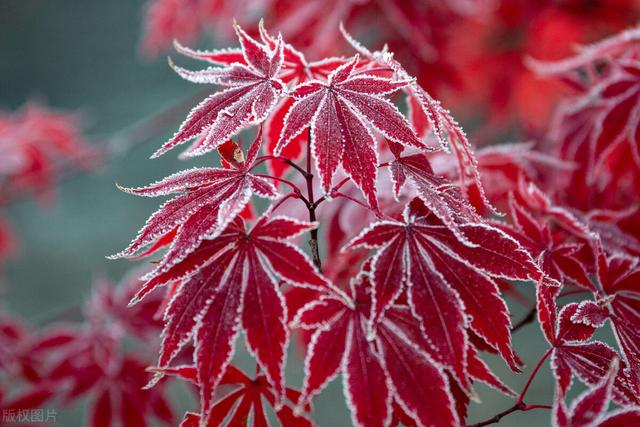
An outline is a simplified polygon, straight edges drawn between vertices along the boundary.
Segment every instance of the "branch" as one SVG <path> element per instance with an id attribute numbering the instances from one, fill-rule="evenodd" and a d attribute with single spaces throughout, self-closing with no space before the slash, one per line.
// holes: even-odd
<path id="1" fill-rule="evenodd" d="M 521 411 L 525 412 L 530 410 L 539 409 L 552 409 L 552 407 L 548 405 L 528 405 L 523 402 L 515 404 L 511 407 L 503 411 L 488 419 L 478 423 L 467 425 L 467 427 L 481 427 L 493 424 L 499 423 L 502 418 L 514 412 Z"/>
<path id="2" fill-rule="evenodd" d="M 529 311 L 523 319 L 522 319 L 512 327 L 511 332 L 512 333 L 516 332 L 516 331 L 525 326 L 535 321 L 537 310 L 535 306 L 529 310 Z"/>
<path id="3" fill-rule="evenodd" d="M 315 213 L 316 205 L 314 200 L 313 187 L 313 175 L 311 172 L 311 130 L 309 127 L 308 135 L 307 148 L 306 171 L 305 179 L 307 184 L 307 194 L 309 217 L 309 222 L 316 222 L 316 217 Z M 310 238 L 309 242 L 312 254 L 313 264 L 321 271 L 322 267 L 319 251 L 318 229 L 316 228 L 310 230 Z"/>
<path id="4" fill-rule="evenodd" d="M 527 411 L 537 409 L 552 409 L 552 407 L 548 405 L 534 404 L 536 405 L 528 405 L 524 402 L 524 398 L 533 380 L 546 360 L 552 354 L 553 347 L 550 347 L 539 360 L 513 406 L 501 412 L 486 420 L 466 426 L 469 427 L 481 427 L 493 424 L 499 423 L 503 417 L 517 411 Z"/>

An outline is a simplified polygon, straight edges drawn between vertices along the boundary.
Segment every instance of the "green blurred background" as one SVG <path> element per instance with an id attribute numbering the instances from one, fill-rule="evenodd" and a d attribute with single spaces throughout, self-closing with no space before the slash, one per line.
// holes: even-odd
<path id="1" fill-rule="evenodd" d="M 30 99 L 44 100 L 52 107 L 82 111 L 88 133 L 95 144 L 140 120 L 192 96 L 199 88 L 178 78 L 169 68 L 164 58 L 150 60 L 140 57 L 138 49 L 144 0 L 0 0 L 0 108 L 14 110 Z M 116 190 L 114 183 L 141 185 L 188 166 L 195 166 L 211 159 L 180 163 L 172 153 L 152 161 L 147 158 L 179 123 L 175 121 L 166 130 L 135 149 L 118 157 L 95 173 L 82 175 L 66 182 L 59 188 L 56 203 L 44 209 L 32 200 L 18 201 L 9 206 L 7 215 L 20 243 L 19 249 L 7 265 L 3 299 L 7 310 L 25 317 L 36 324 L 41 324 L 65 308 L 78 305 L 89 295 L 94 276 L 104 274 L 116 281 L 133 265 L 125 261 L 106 261 L 105 256 L 123 248 L 158 204 L 157 200 L 131 197 Z M 316 401 L 313 417 L 320 426 L 350 426 L 350 420 L 337 379 Z M 527 374 L 547 347 L 537 326 L 529 325 L 514 336 L 515 347 L 527 365 Z M 469 422 L 481 420 L 510 406 L 511 400 L 478 384 L 482 405 L 471 404 Z M 500 422 L 502 426 L 549 426 L 549 412 L 543 410 L 511 415 Z M 527 399 L 527 403 L 549 403 L 552 398 L 551 378 L 546 366 L 533 384 Z M 83 425 L 83 407 L 60 408 L 58 423 L 69 427 Z M 510 375 L 502 362 L 488 357 L 489 363 L 513 389 L 520 390 L 527 375 Z M 288 365 L 289 382 L 297 387 L 302 383 L 302 368 L 300 356 L 292 353 Z M 180 411 L 193 405 L 178 388 L 174 393 Z M 514 320 L 519 320 L 524 311 L 514 302 Z M 215 45 L 214 40 L 205 40 L 204 45 Z M 249 363 L 246 355 L 241 355 L 244 363 Z"/>

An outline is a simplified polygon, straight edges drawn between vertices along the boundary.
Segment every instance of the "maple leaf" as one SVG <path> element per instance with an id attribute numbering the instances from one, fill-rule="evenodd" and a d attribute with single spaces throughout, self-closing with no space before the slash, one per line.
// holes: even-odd
<path id="1" fill-rule="evenodd" d="M 359 60 L 357 54 L 347 63 L 334 70 L 329 76 L 327 82 L 313 80 L 297 86 L 290 93 L 296 100 L 287 114 L 278 145 L 275 151 L 276 155 L 306 128 L 310 127 L 311 149 L 324 191 L 328 193 L 332 185 L 332 179 L 339 165 L 342 164 L 344 171 L 360 189 L 372 207 L 377 209 L 376 190 L 375 186 L 378 160 L 374 138 L 368 126 L 374 128 L 388 139 L 403 144 L 423 147 L 423 143 L 417 137 L 404 117 L 384 96 L 394 92 L 406 85 L 407 81 L 394 81 L 390 79 L 354 72 Z"/>
<path id="2" fill-rule="evenodd" d="M 85 141 L 81 133 L 81 122 L 78 114 L 60 111 L 35 102 L 29 102 L 18 111 L 11 114 L 0 112 L 0 150 L 3 154 L 0 163 L 0 180 L 3 184 L 0 190 L 0 198 L 13 197 L 25 191 L 33 191 L 47 202 L 53 193 L 54 184 L 60 163 L 70 167 L 78 167 L 88 170 L 95 165 L 96 153 Z"/>
<path id="3" fill-rule="evenodd" d="M 340 372 L 343 377 L 343 389 L 351 414 L 353 424 L 360 426 L 385 426 L 390 422 L 392 414 L 392 400 L 396 399 L 404 411 L 419 421 L 420 425 L 447 426 L 459 425 L 453 405 L 453 399 L 448 390 L 448 383 L 441 369 L 431 356 L 413 342 L 396 322 L 388 319 L 382 322 L 374 343 L 367 339 L 367 325 L 371 309 L 370 285 L 366 274 L 361 274 L 351 285 L 352 306 L 332 296 L 324 296 L 309 303 L 298 312 L 293 324 L 302 328 L 315 330 L 305 360 L 305 380 L 298 405 L 306 404 L 313 395 L 318 393 Z M 430 402 L 428 406 L 423 403 Z"/>
<path id="4" fill-rule="evenodd" d="M 213 94 L 193 109 L 176 134 L 157 151 L 151 157 L 157 157 L 173 148 L 197 137 L 203 137 L 184 153 L 185 156 L 202 155 L 216 148 L 249 125 L 263 122 L 273 109 L 284 88 L 284 83 L 277 78 L 284 59 L 282 42 L 280 38 L 273 51 L 249 36 L 236 23 L 235 28 L 241 46 L 244 63 L 233 63 L 225 67 L 212 67 L 199 71 L 191 71 L 172 65 L 181 77 L 196 83 L 218 84 L 228 87 L 224 91 Z M 203 56 L 199 54 L 191 56 Z"/>
<path id="5" fill-rule="evenodd" d="M 33 351 L 47 351 L 41 383 L 53 389 L 55 395 L 67 403 L 86 395 L 91 396 L 88 420 L 91 427 L 104 427 L 122 425 L 136 425 L 145 426 L 152 416 L 165 425 L 170 425 L 174 422 L 172 411 L 164 394 L 163 383 L 153 390 L 142 389 L 149 379 L 146 370 L 147 363 L 134 354 L 118 352 L 116 336 L 110 331 L 102 331 L 91 327 L 67 329 L 52 328 L 40 336 L 33 344 Z"/>
<path id="6" fill-rule="evenodd" d="M 571 384 L 572 375 L 577 376 L 581 381 L 589 385 L 593 385 L 604 379 L 612 362 L 619 357 L 615 350 L 604 343 L 597 341 L 589 341 L 595 332 L 596 328 L 581 321 L 576 316 L 579 312 L 579 306 L 576 302 L 568 304 L 561 309 L 560 314 L 556 313 L 555 300 L 560 289 L 556 286 L 550 286 L 540 283 L 537 290 L 537 308 L 540 324 L 545 336 L 552 346 L 548 351 L 551 356 L 551 364 L 557 387 L 556 394 L 563 399 Z M 623 405 L 638 404 L 638 399 L 632 379 L 625 371 L 626 367 L 622 360 L 621 367 L 615 379 L 613 395 L 615 400 Z"/>
<path id="7" fill-rule="evenodd" d="M 441 148 L 446 151 L 453 150 L 458 166 L 458 173 L 462 191 L 465 196 L 471 189 L 480 199 L 482 206 L 493 212 L 497 212 L 486 198 L 478 170 L 477 162 L 465 133 L 448 111 L 426 91 L 411 76 L 397 60 L 386 49 L 380 52 L 372 52 L 356 40 L 341 25 L 340 30 L 347 41 L 356 51 L 373 62 L 389 68 L 393 71 L 396 77 L 409 82 L 404 89 L 407 94 L 409 110 L 408 115 L 414 128 L 421 131 L 420 137 L 424 136 L 426 129 L 430 128 Z"/>
<path id="8" fill-rule="evenodd" d="M 634 383 L 640 390 L 640 352 L 637 347 L 640 340 L 638 317 L 640 310 L 640 266 L 637 258 L 616 254 L 608 257 L 599 243 L 596 250 L 597 260 L 597 278 L 603 294 L 596 292 L 596 297 L 599 301 L 598 310 L 593 312 L 600 318 L 588 317 L 588 323 L 596 327 L 602 326 L 602 319 L 608 318 L 612 324 L 618 343 L 627 363 L 630 365 Z"/>
<path id="9" fill-rule="evenodd" d="M 372 260 L 373 294 L 374 303 L 370 317 L 373 323 L 406 287 L 412 312 L 420 322 L 421 328 L 438 355 L 436 360 L 448 368 L 463 387 L 468 387 L 466 361 L 468 345 L 467 326 L 469 326 L 491 346 L 497 349 L 511 367 L 517 370 L 518 361 L 511 347 L 509 312 L 492 277 L 519 280 L 539 280 L 541 274 L 530 255 L 515 240 L 493 227 L 479 223 L 469 223 L 458 227 L 474 247 L 461 243 L 451 231 L 439 221 L 431 221 L 432 217 L 412 216 L 406 208 L 403 221 L 383 221 L 374 223 L 348 244 L 347 248 L 365 247 L 378 249 Z"/>
<path id="10" fill-rule="evenodd" d="M 182 193 L 164 204 L 149 219 L 138 235 L 126 249 L 110 258 L 133 257 L 144 248 L 151 245 L 151 249 L 141 255 L 148 255 L 164 245 L 171 243 L 157 271 L 162 272 L 183 259 L 197 247 L 203 239 L 217 236 L 246 206 L 253 194 L 268 198 L 277 198 L 278 192 L 269 181 L 250 172 L 261 145 L 261 133 L 259 133 L 249 149 L 245 161 L 241 151 L 232 150 L 239 154 L 241 162 L 231 165 L 231 169 L 209 168 L 195 168 L 177 173 L 146 187 L 138 188 L 121 188 L 124 192 L 145 197 L 154 197 Z"/>
<path id="11" fill-rule="evenodd" d="M 394 196 L 398 198 L 402 189 L 408 180 L 414 186 L 420 199 L 456 236 L 460 240 L 471 245 L 459 228 L 459 224 L 474 222 L 481 222 L 480 217 L 469 203 L 465 199 L 457 187 L 453 186 L 450 181 L 434 173 L 428 157 L 425 153 L 420 153 L 402 156 L 402 147 L 397 144 L 389 143 L 395 158 L 389 165 L 394 186 Z"/>
<path id="12" fill-rule="evenodd" d="M 559 427 L 602 427 L 629 426 L 637 424 L 640 420 L 640 407 L 627 407 L 608 414 L 606 412 L 611 400 L 614 383 L 619 365 L 618 360 L 614 358 L 607 373 L 602 380 L 576 398 L 568 412 L 563 399 L 561 399 L 555 403 L 553 413 L 555 425 Z"/>
<path id="13" fill-rule="evenodd" d="M 310 427 L 315 425 L 305 416 L 294 412 L 289 402 L 296 402 L 300 394 L 297 390 L 287 387 L 285 391 L 287 402 L 281 406 L 277 406 L 278 398 L 266 377 L 261 374 L 252 379 L 234 365 L 229 365 L 219 383 L 227 388 L 226 393 L 215 402 L 212 410 L 211 417 L 203 425 L 201 415 L 191 412 L 186 413 L 179 427 L 198 427 L 205 426 L 209 427 L 249 425 L 248 421 L 252 415 L 253 421 L 252 425 L 256 427 L 265 427 L 270 425 L 267 418 L 263 402 L 264 398 L 273 409 L 282 426 L 287 427 Z M 198 376 L 197 369 L 193 366 L 181 366 L 172 368 L 152 370 L 175 376 L 188 381 L 198 384 Z M 304 408 L 307 412 L 310 407 Z"/>
<path id="14" fill-rule="evenodd" d="M 186 275 L 177 289 L 165 313 L 165 325 L 159 360 L 159 368 L 166 368 L 185 344 L 192 339 L 195 345 L 194 360 L 201 389 L 201 415 L 206 421 L 211 415 L 214 393 L 233 354 L 233 345 L 242 325 L 248 345 L 279 397 L 284 389 L 283 372 L 288 335 L 286 307 L 274 274 L 289 283 L 329 291 L 330 286 L 301 251 L 284 240 L 314 228 L 317 224 L 301 222 L 284 217 L 262 216 L 249 232 L 245 231 L 243 219 L 237 218 L 223 235 L 227 242 L 209 253 L 210 259 L 193 263 L 188 257 L 174 267 L 175 272 L 189 270 L 198 264 L 197 270 Z M 195 251 L 190 257 L 202 258 L 202 252 Z"/>
<path id="15" fill-rule="evenodd" d="M 554 233 L 551 228 L 550 222 L 534 217 L 532 213 L 511 197 L 510 202 L 510 215 L 513 222 L 513 226 L 500 223 L 494 225 L 503 230 L 517 240 L 537 259 L 541 269 L 551 278 L 561 283 L 568 279 L 574 284 L 591 291 L 595 290 L 594 285 L 590 279 L 579 254 L 584 245 L 583 243 L 577 243 L 567 242 L 567 236 L 561 233 Z"/>

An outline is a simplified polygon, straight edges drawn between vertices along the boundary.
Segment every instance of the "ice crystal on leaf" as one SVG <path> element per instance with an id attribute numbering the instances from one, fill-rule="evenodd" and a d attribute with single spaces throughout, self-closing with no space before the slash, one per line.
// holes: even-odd
<path id="1" fill-rule="evenodd" d="M 400 113 L 384 96 L 394 92 L 405 86 L 409 82 L 392 80 L 356 71 L 359 59 L 356 55 L 350 61 L 333 71 L 329 76 L 327 82 L 310 81 L 295 87 L 290 93 L 296 100 L 287 113 L 279 143 L 275 151 L 276 156 L 293 139 L 309 126 L 311 134 L 311 148 L 324 191 L 329 192 L 332 185 L 332 179 L 340 163 L 347 174 L 361 190 L 373 208 L 377 208 L 375 186 L 378 159 L 375 148 L 375 139 L 368 128 L 373 127 L 388 139 L 398 143 L 421 147 L 425 146 L 417 137 L 407 121 Z"/>
<path id="2" fill-rule="evenodd" d="M 215 237 L 244 209 L 253 194 L 263 197 L 277 198 L 278 192 L 270 181 L 250 173 L 261 144 L 260 133 L 249 149 L 246 160 L 240 151 L 236 152 L 243 158 L 240 162 L 235 161 L 229 169 L 217 168 L 196 168 L 177 173 L 146 187 L 138 188 L 121 188 L 125 192 L 144 197 L 152 197 L 181 194 L 166 203 L 151 216 L 134 241 L 123 251 L 113 257 L 132 257 L 146 247 L 151 246 L 145 255 L 152 253 L 168 243 L 163 238 L 170 234 L 170 246 L 159 269 L 165 269 L 178 262 L 195 249 L 205 237 Z"/>
<path id="3" fill-rule="evenodd" d="M 542 275 L 531 257 L 516 241 L 497 229 L 482 223 L 467 223 L 458 229 L 476 247 L 470 247 L 459 241 L 451 230 L 433 216 L 419 217 L 405 209 L 403 222 L 387 221 L 374 223 L 348 244 L 348 248 L 379 248 L 372 261 L 373 293 L 374 301 L 370 318 L 374 323 L 398 297 L 405 286 L 409 296 L 408 301 L 413 313 L 419 321 L 422 330 L 438 355 L 437 360 L 450 369 L 455 377 L 464 387 L 468 387 L 466 361 L 468 345 L 467 328 L 467 317 L 472 319 L 469 326 L 491 346 L 497 349 L 513 369 L 518 369 L 518 361 L 510 344 L 510 322 L 507 309 L 492 278 L 504 278 L 516 280 L 540 280 Z"/>
<path id="4" fill-rule="evenodd" d="M 329 290 L 330 286 L 326 279 L 319 275 L 305 255 L 294 246 L 284 241 L 317 226 L 284 217 L 262 216 L 248 233 L 242 219 L 236 218 L 221 236 L 226 245 L 219 245 L 217 252 L 211 251 L 209 259 L 205 260 L 196 272 L 186 277 L 175 291 L 165 313 L 165 326 L 159 361 L 159 368 L 166 368 L 190 339 L 195 345 L 194 360 L 201 392 L 202 419 L 209 420 L 214 409 L 212 399 L 233 354 L 233 345 L 241 327 L 245 333 L 247 345 L 263 368 L 267 379 L 274 389 L 278 403 L 284 392 L 284 378 L 283 373 L 288 336 L 286 307 L 274 274 L 288 282 L 321 290 Z M 173 269 L 182 270 L 183 266 L 178 262 Z M 189 265 L 191 261 L 187 258 L 181 263 Z M 201 257 L 197 251 L 190 256 Z"/>
<path id="5" fill-rule="evenodd" d="M 189 156 L 201 155 L 214 149 L 252 123 L 262 123 L 273 109 L 284 88 L 284 84 L 277 76 L 281 69 L 284 58 L 282 39 L 272 49 L 252 38 L 237 25 L 235 27 L 241 47 L 243 61 L 233 63 L 224 67 L 212 67 L 199 71 L 190 71 L 176 66 L 172 66 L 179 75 L 187 80 L 197 83 L 215 84 L 227 87 L 224 91 L 213 94 L 198 105 L 190 114 L 177 133 L 152 156 L 158 157 L 178 145 L 183 144 L 197 137 L 202 137 L 184 153 Z M 200 59 L 206 54 L 193 55 Z"/>

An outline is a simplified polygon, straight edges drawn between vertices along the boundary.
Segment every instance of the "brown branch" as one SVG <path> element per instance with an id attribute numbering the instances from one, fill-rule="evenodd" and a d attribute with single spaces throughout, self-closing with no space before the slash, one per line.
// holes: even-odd
<path id="1" fill-rule="evenodd" d="M 500 422 L 501 419 L 507 415 L 517 411 L 527 411 L 535 409 L 552 409 L 552 407 L 548 405 L 542 405 L 538 404 L 534 405 L 528 405 L 523 401 L 534 379 L 542 366 L 552 353 L 554 347 L 551 347 L 542 355 L 529 377 L 524 387 L 517 398 L 513 406 L 497 414 L 486 420 L 466 426 L 469 427 L 482 427 Z"/>
<path id="2" fill-rule="evenodd" d="M 486 420 L 482 421 L 478 423 L 467 425 L 467 427 L 482 427 L 493 424 L 499 423 L 502 418 L 514 412 L 521 411 L 525 412 L 530 410 L 539 409 L 553 409 L 548 405 L 528 405 L 523 402 L 519 402 L 521 403 L 516 403 L 511 407 L 501 412 Z"/>
<path id="3" fill-rule="evenodd" d="M 511 330 L 511 334 L 515 332 L 526 325 L 534 322 L 536 317 L 537 310 L 535 306 L 529 310 L 529 311 L 523 319 L 522 319 L 513 326 Z"/>
<path id="4" fill-rule="evenodd" d="M 305 178 L 307 186 L 307 194 L 309 217 L 309 222 L 316 222 L 316 216 L 315 212 L 316 206 L 314 199 L 313 188 L 313 175 L 311 172 L 311 131 L 309 127 L 308 136 Z M 319 248 L 318 229 L 316 227 L 310 231 L 310 238 L 309 242 L 314 265 L 321 271 L 322 267 Z"/>

